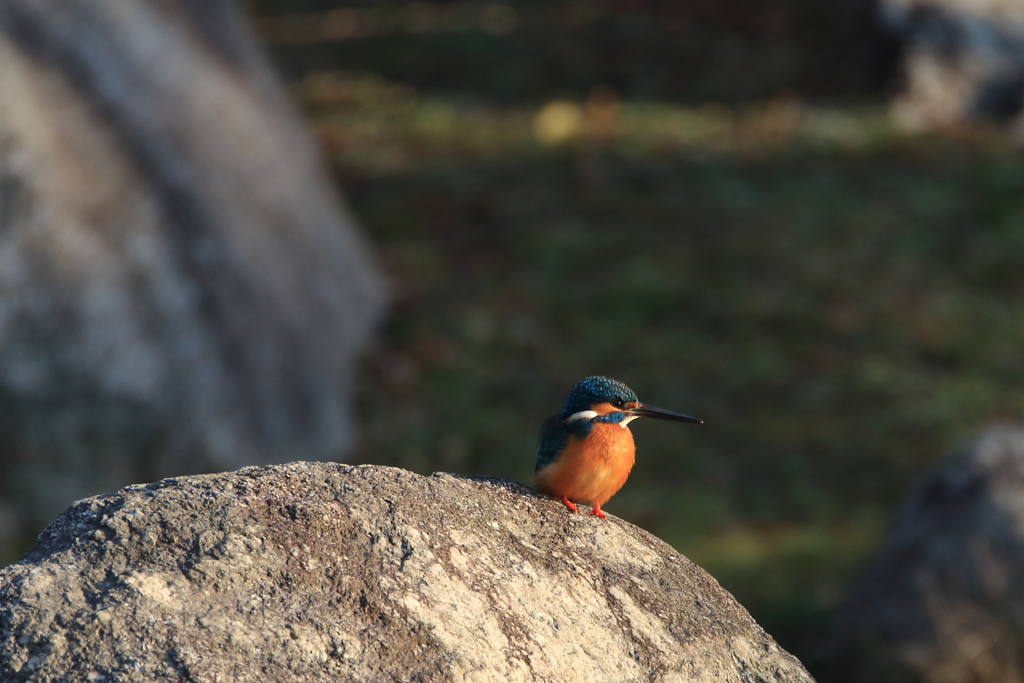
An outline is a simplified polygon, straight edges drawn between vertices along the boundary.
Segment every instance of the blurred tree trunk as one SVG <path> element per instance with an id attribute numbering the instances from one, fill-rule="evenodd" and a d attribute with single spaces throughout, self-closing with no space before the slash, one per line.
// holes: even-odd
<path id="1" fill-rule="evenodd" d="M 271 72 L 235 6 L 222 0 L 0 0 L 0 541 L 36 530 L 75 498 L 155 477 L 295 459 L 337 459 L 351 439 L 348 399 L 355 355 L 366 340 L 382 306 L 381 285 L 369 252 L 337 198 L 292 105 Z"/>

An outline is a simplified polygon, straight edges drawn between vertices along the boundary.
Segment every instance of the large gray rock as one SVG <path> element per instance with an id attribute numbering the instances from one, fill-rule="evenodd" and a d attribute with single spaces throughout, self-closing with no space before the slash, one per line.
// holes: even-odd
<path id="1" fill-rule="evenodd" d="M 25 530 L 36 532 L 75 499 L 142 480 L 296 459 L 337 459 L 350 441 L 348 398 L 354 360 L 381 309 L 382 295 L 370 254 L 339 202 L 303 125 L 234 7 L 228 0 L 3 0 L 0 4 L 0 544 Z"/>
<path id="2" fill-rule="evenodd" d="M 902 40 L 902 87 L 893 104 L 893 111 L 899 121 L 912 128 L 944 127 L 968 122 L 993 121 L 1005 125 L 1024 140 L 1024 120 L 1021 115 L 1024 102 L 1024 4 L 1018 0 L 880 0 L 884 21 Z"/>
<path id="3" fill-rule="evenodd" d="M 811 681 L 798 661 L 782 650 L 708 574 L 650 534 L 613 517 L 603 520 L 576 513 L 506 480 L 437 474 L 428 478 L 391 468 L 315 463 L 298 463 L 222 474 L 172 479 L 78 502 L 53 523 L 21 562 L 0 571 L 0 681 L 499 681 Z"/>
<path id="4" fill-rule="evenodd" d="M 855 589 L 842 617 L 836 680 L 869 683 L 907 680 L 940 683 L 1012 682 L 1021 680 L 1024 669 L 1024 428 L 1002 427 L 983 434 L 959 456 L 924 476 L 900 507 L 885 545 Z"/>

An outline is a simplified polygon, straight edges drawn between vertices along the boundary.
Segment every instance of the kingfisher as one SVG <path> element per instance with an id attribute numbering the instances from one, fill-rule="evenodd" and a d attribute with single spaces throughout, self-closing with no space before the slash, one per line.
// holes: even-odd
<path id="1" fill-rule="evenodd" d="M 640 417 L 695 423 L 703 423 L 701 419 L 641 403 L 634 392 L 621 382 L 603 376 L 590 376 L 577 383 L 568 397 L 560 413 L 545 421 L 538 436 L 538 450 L 535 471 L 537 489 L 543 494 L 558 499 L 573 512 L 579 511 L 575 503 L 590 504 L 591 514 L 603 519 L 607 517 L 601 508 L 624 484 L 635 461 L 635 444 L 627 424 Z"/>

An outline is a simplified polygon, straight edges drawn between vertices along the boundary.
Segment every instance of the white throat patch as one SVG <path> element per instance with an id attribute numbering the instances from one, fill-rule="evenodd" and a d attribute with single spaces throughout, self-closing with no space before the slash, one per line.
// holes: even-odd
<path id="1" fill-rule="evenodd" d="M 619 424 L 623 429 L 627 428 L 627 425 L 632 421 L 636 419 L 641 416 L 635 415 L 627 415 Z"/>

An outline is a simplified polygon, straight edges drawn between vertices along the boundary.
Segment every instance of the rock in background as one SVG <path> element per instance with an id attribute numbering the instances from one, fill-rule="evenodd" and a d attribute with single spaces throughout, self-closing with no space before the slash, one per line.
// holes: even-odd
<path id="1" fill-rule="evenodd" d="M 165 475 L 224 469 L 296 458 L 338 458 L 350 440 L 348 395 L 353 361 L 381 308 L 380 285 L 368 251 L 337 198 L 296 112 L 252 39 L 236 7 L 224 0 L 11 0 L 0 4 L 0 543 L 34 532 L 76 498 Z"/>
<path id="2" fill-rule="evenodd" d="M 931 683 L 1008 682 L 1024 680 L 1024 429 L 1005 427 L 986 432 L 958 457 L 925 476 L 901 506 L 883 549 L 852 594 L 842 619 L 836 681 L 864 682 L 912 680 Z"/>
<path id="3" fill-rule="evenodd" d="M 898 120 L 912 128 L 942 127 L 970 122 L 991 121 L 1009 126 L 1016 136 L 1024 140 L 1024 120 L 1020 117 L 1024 106 L 1024 4 L 1017 0 L 882 0 L 881 5 L 884 21 L 900 37 L 903 47 L 902 74 L 902 90 L 894 102 L 893 111 Z"/>
<path id="4" fill-rule="evenodd" d="M 168 480 L 78 502 L 51 525 L 23 561 L 0 571 L 0 679 L 7 681 L 107 680 L 128 681 L 688 681 L 812 681 L 798 661 L 783 651 L 709 575 L 658 539 L 618 519 L 569 513 L 562 505 L 506 480 L 437 474 L 428 478 L 391 468 L 318 463 L 295 464 Z"/>

